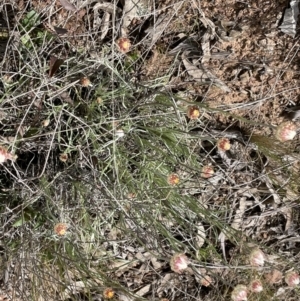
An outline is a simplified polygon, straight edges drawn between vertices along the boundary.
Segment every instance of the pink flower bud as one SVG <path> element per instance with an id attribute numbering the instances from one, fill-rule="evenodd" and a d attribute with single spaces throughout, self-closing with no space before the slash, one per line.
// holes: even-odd
<path id="1" fill-rule="evenodd" d="M 265 254 L 259 249 L 254 249 L 251 253 L 249 258 L 251 266 L 257 267 L 259 266 L 263 266 L 264 264 L 265 258 Z"/>
<path id="2" fill-rule="evenodd" d="M 64 236 L 66 234 L 67 228 L 67 224 L 63 223 L 59 223 L 54 226 L 54 230 L 55 234 L 56 234 L 60 236 Z"/>
<path id="3" fill-rule="evenodd" d="M 131 47 L 131 44 L 129 39 L 125 37 L 121 38 L 120 38 L 116 41 L 118 48 L 119 46 L 119 50 L 123 53 L 125 53 L 129 51 Z"/>
<path id="4" fill-rule="evenodd" d="M 178 254 L 174 254 L 171 259 L 170 264 L 172 270 L 177 273 L 181 273 L 188 267 L 189 261 L 186 255 L 181 253 L 176 253 Z"/>
<path id="5" fill-rule="evenodd" d="M 231 297 L 232 300 L 235 301 L 247 301 L 247 287 L 244 285 L 237 285 L 232 292 Z"/>
<path id="6" fill-rule="evenodd" d="M 255 280 L 254 280 L 250 283 L 249 287 L 252 292 L 258 293 L 262 291 L 263 291 L 263 287 L 261 281 L 257 279 Z"/>
<path id="7" fill-rule="evenodd" d="M 4 163 L 6 160 L 10 160 L 15 161 L 17 157 L 17 156 L 12 154 L 8 152 L 6 148 L 2 146 L 0 146 L 0 163 Z"/>
<path id="8" fill-rule="evenodd" d="M 276 130 L 275 133 L 276 138 L 280 141 L 283 142 L 290 140 L 291 140 L 295 137 L 297 133 L 296 130 L 296 125 L 292 122 L 288 121 L 279 125 Z"/>
<path id="9" fill-rule="evenodd" d="M 103 292 L 103 295 L 104 299 L 112 299 L 114 297 L 115 293 L 113 289 L 109 287 L 110 288 L 106 288 Z"/>
<path id="10" fill-rule="evenodd" d="M 61 153 L 59 156 L 60 161 L 63 162 L 67 162 L 68 158 L 68 154 L 66 153 Z"/>
<path id="11" fill-rule="evenodd" d="M 200 111 L 198 107 L 196 106 L 189 106 L 187 112 L 187 114 L 188 118 L 193 119 L 198 119 L 200 115 Z"/>
<path id="12" fill-rule="evenodd" d="M 298 285 L 300 281 L 299 276 L 299 274 L 293 271 L 289 272 L 285 275 L 285 282 L 286 282 L 288 286 L 293 287 L 297 286 Z"/>
<path id="13" fill-rule="evenodd" d="M 90 78 L 84 77 L 80 79 L 80 83 L 83 87 L 87 87 L 92 86 L 91 81 L 88 79 Z"/>
<path id="14" fill-rule="evenodd" d="M 225 151 L 229 150 L 231 146 L 230 141 L 228 138 L 220 138 L 217 142 L 217 147 L 219 151 Z"/>
<path id="15" fill-rule="evenodd" d="M 209 178 L 213 176 L 214 172 L 214 170 L 212 166 L 203 166 L 201 172 L 201 177 L 204 178 Z"/>
<path id="16" fill-rule="evenodd" d="M 174 173 L 172 174 L 170 174 L 167 179 L 169 185 L 175 186 L 179 184 L 180 180 L 178 175 Z"/>

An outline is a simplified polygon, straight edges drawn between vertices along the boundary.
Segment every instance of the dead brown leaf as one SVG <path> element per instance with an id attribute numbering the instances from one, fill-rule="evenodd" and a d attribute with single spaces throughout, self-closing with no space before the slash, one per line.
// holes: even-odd
<path id="1" fill-rule="evenodd" d="M 64 62 L 64 60 L 62 59 L 60 59 L 54 56 L 51 56 L 50 58 L 49 67 L 50 65 L 49 73 L 49 77 L 51 77 L 57 72 L 59 68 Z"/>
<path id="2" fill-rule="evenodd" d="M 121 9 L 112 3 L 106 2 L 102 2 L 104 3 L 97 3 L 94 7 L 93 9 L 96 10 L 100 9 L 113 15 L 113 16 L 117 13 L 121 13 Z"/>
<path id="3" fill-rule="evenodd" d="M 153 27 L 151 27 L 145 30 L 145 32 L 149 34 L 152 38 L 150 47 L 152 47 L 161 36 L 166 29 L 167 29 L 170 24 L 172 20 L 180 9 L 183 4 L 183 2 L 178 2 L 171 6 L 173 7 L 167 13 L 163 13 L 159 15 Z"/>
<path id="4" fill-rule="evenodd" d="M 145 295 L 150 291 L 151 285 L 152 284 L 149 284 L 143 287 L 139 290 L 136 292 L 136 295 L 141 297 Z"/>
<path id="5" fill-rule="evenodd" d="M 71 3 L 67 0 L 60 0 L 61 5 L 67 10 L 75 12 L 76 10 L 77 12 L 77 8 Z"/>
<path id="6" fill-rule="evenodd" d="M 198 68 L 194 65 L 188 61 L 185 51 L 182 55 L 182 60 L 185 67 L 189 75 L 193 77 L 196 81 L 204 83 L 210 83 L 218 87 L 224 91 L 227 92 L 231 92 L 230 88 L 222 81 L 219 79 L 202 65 Z"/>
<path id="7" fill-rule="evenodd" d="M 127 32 L 127 29 L 133 19 L 136 18 L 137 14 L 137 3 L 134 2 L 140 2 L 137 0 L 125 0 L 124 6 L 123 9 L 123 14 L 121 32 L 122 30 L 121 34 L 122 36 L 126 36 Z"/>
<path id="8" fill-rule="evenodd" d="M 101 34 L 100 39 L 103 40 L 107 34 L 109 30 L 110 16 L 111 16 L 108 12 L 104 12 L 104 13 L 101 24 Z"/>
<path id="9" fill-rule="evenodd" d="M 197 225 L 197 234 L 195 238 L 195 247 L 198 249 L 200 249 L 203 245 L 205 242 L 206 234 L 203 224 L 200 222 L 198 222 Z"/>

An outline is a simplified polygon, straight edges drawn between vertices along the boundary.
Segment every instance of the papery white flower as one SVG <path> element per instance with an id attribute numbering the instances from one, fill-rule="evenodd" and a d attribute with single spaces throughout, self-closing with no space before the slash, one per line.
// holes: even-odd
<path id="1" fill-rule="evenodd" d="M 259 249 L 254 249 L 251 253 L 249 258 L 251 266 L 256 266 L 254 267 L 263 266 L 266 258 L 265 254 Z"/>
<path id="2" fill-rule="evenodd" d="M 247 295 L 248 291 L 246 286 L 244 285 L 237 285 L 232 292 L 231 297 L 232 300 L 235 301 L 247 301 Z"/>
<path id="3" fill-rule="evenodd" d="M 297 286 L 300 282 L 299 274 L 293 271 L 286 273 L 285 278 L 285 282 L 286 282 L 288 286 L 293 287 Z"/>
<path id="4" fill-rule="evenodd" d="M 262 291 L 263 291 L 263 287 L 261 281 L 257 279 L 256 279 L 252 281 L 251 282 L 249 286 L 250 290 L 253 292 L 258 293 Z"/>
<path id="5" fill-rule="evenodd" d="M 292 122 L 288 121 L 279 125 L 276 130 L 275 135 L 278 140 L 282 142 L 288 141 L 289 140 L 293 140 L 297 133 L 296 129 L 296 125 Z"/>
<path id="6" fill-rule="evenodd" d="M 0 163 L 4 163 L 6 160 L 10 160 L 15 161 L 17 158 L 17 156 L 12 154 L 9 152 L 8 152 L 6 148 L 2 146 L 0 146 Z"/>
<path id="7" fill-rule="evenodd" d="M 186 255 L 181 253 L 176 253 L 178 254 L 174 254 L 171 259 L 170 264 L 172 270 L 177 273 L 181 273 L 188 267 L 189 261 Z"/>

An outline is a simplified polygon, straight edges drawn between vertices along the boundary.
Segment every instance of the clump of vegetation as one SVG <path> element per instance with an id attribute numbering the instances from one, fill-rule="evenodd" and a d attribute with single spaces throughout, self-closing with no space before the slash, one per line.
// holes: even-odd
<path id="1" fill-rule="evenodd" d="M 250 20 L 248 29 L 223 20 L 231 19 L 228 8 L 241 12 L 249 8 L 237 8 L 236 3 L 219 4 L 218 12 L 207 2 L 200 4 L 196 1 L 165 1 L 161 2 L 133 1 L 25 1 L 18 0 L 0 4 L 0 100 L 0 199 L 1 233 L 0 256 L 1 263 L 0 297 L 16 300 L 135 300 L 222 300 L 292 299 L 298 297 L 297 241 L 292 239 L 298 235 L 298 148 L 297 121 L 286 120 L 278 110 L 278 103 L 290 106 L 284 93 L 276 90 L 279 84 L 289 84 L 290 99 L 295 94 L 298 77 L 292 81 L 284 64 L 297 59 L 285 60 L 281 55 L 290 55 L 285 44 L 283 51 L 278 41 L 291 42 L 288 38 L 272 34 L 278 40 L 272 44 L 263 32 L 254 42 L 252 30 L 259 31 Z M 263 64 L 257 63 L 257 56 L 272 59 L 270 66 L 282 66 L 271 71 Z M 273 54 L 262 52 L 261 45 L 272 45 L 277 49 Z M 268 25 L 278 13 L 270 3 Z M 225 17 L 218 21 L 210 14 L 214 12 Z M 272 99 L 274 107 L 270 108 L 265 99 Z"/>

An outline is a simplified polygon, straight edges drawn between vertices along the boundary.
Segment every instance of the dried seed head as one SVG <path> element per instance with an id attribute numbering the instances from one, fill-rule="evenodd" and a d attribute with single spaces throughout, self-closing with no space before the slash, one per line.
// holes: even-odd
<path id="1" fill-rule="evenodd" d="M 46 119 L 42 121 L 42 126 L 45 127 L 49 126 L 50 122 L 50 119 Z"/>
<path id="2" fill-rule="evenodd" d="M 230 141 L 228 138 L 220 138 L 217 142 L 217 147 L 219 151 L 225 151 L 229 150 L 231 146 Z"/>
<path id="3" fill-rule="evenodd" d="M 285 278 L 285 282 L 286 282 L 288 286 L 293 287 L 297 286 L 298 285 L 300 281 L 299 274 L 293 271 L 286 273 Z"/>
<path id="4" fill-rule="evenodd" d="M 119 38 L 116 42 L 119 49 L 122 53 L 126 53 L 130 50 L 131 44 L 129 39 L 127 38 Z"/>
<path id="5" fill-rule="evenodd" d="M 112 299 L 114 297 L 115 293 L 113 289 L 111 288 L 107 288 L 103 291 L 103 295 L 104 299 Z"/>
<path id="6" fill-rule="evenodd" d="M 17 158 L 17 156 L 12 154 L 13 153 L 9 153 L 5 147 L 1 146 L 0 147 L 0 163 L 3 163 L 7 160 L 15 161 Z"/>
<path id="7" fill-rule="evenodd" d="M 99 105 L 103 104 L 103 99 L 101 97 L 97 97 L 96 100 L 96 101 Z"/>
<path id="8" fill-rule="evenodd" d="M 193 119 L 198 119 L 200 115 L 200 111 L 198 107 L 196 106 L 189 106 L 188 109 L 187 114 L 188 118 Z"/>
<path id="9" fill-rule="evenodd" d="M 258 293 L 262 291 L 263 291 L 263 287 L 261 281 L 257 279 L 256 279 L 252 281 L 251 282 L 249 286 L 250 290 L 253 292 Z"/>
<path id="10" fill-rule="evenodd" d="M 205 276 L 201 277 L 200 282 L 201 285 L 207 287 L 211 285 L 213 281 L 211 277 L 208 275 L 203 275 Z"/>
<path id="11" fill-rule="evenodd" d="M 170 264 L 172 270 L 177 273 L 181 273 L 188 267 L 189 261 L 186 255 L 181 253 L 176 253 L 178 254 L 174 254 L 171 259 Z"/>
<path id="12" fill-rule="evenodd" d="M 209 178 L 213 176 L 214 172 L 214 170 L 212 166 L 203 166 L 201 170 L 201 177 L 205 178 Z"/>
<path id="13" fill-rule="evenodd" d="M 263 266 L 266 258 L 265 254 L 259 249 L 257 249 L 259 248 L 255 249 L 251 252 L 249 257 L 250 265 L 255 267 L 262 266 Z"/>
<path id="14" fill-rule="evenodd" d="M 91 81 L 86 77 L 84 77 L 80 79 L 80 83 L 83 87 L 87 87 L 92 86 Z"/>
<path id="15" fill-rule="evenodd" d="M 61 153 L 59 156 L 60 161 L 65 162 L 68 160 L 68 154 L 64 153 Z"/>
<path id="16" fill-rule="evenodd" d="M 265 278 L 267 283 L 271 284 L 275 284 L 281 282 L 283 276 L 282 272 L 276 269 L 274 269 L 270 272 L 265 274 Z"/>
<path id="17" fill-rule="evenodd" d="M 283 123 L 278 126 L 275 132 L 275 136 L 279 141 L 284 142 L 289 140 L 293 140 L 297 133 L 296 128 L 296 126 L 293 122 L 289 121 L 288 121 Z"/>
<path id="18" fill-rule="evenodd" d="M 6 85 L 8 86 L 13 84 L 13 78 L 12 76 L 8 74 L 4 74 L 2 77 L 2 82 Z"/>
<path id="19" fill-rule="evenodd" d="M 247 287 L 244 285 L 237 285 L 232 292 L 231 297 L 232 300 L 235 301 L 247 301 L 247 292 L 248 294 Z"/>
<path id="20" fill-rule="evenodd" d="M 169 175 L 167 180 L 169 185 L 175 186 L 178 185 L 180 180 L 178 175 L 174 173 L 175 174 L 171 174 Z"/>
<path id="21" fill-rule="evenodd" d="M 127 198 L 129 199 L 133 199 L 136 198 L 136 193 L 132 192 L 131 192 L 127 194 Z"/>
<path id="22" fill-rule="evenodd" d="M 64 236 L 66 233 L 67 229 L 67 225 L 64 223 L 59 223 L 54 226 L 54 230 L 55 234 L 59 235 L 60 236 Z"/>

